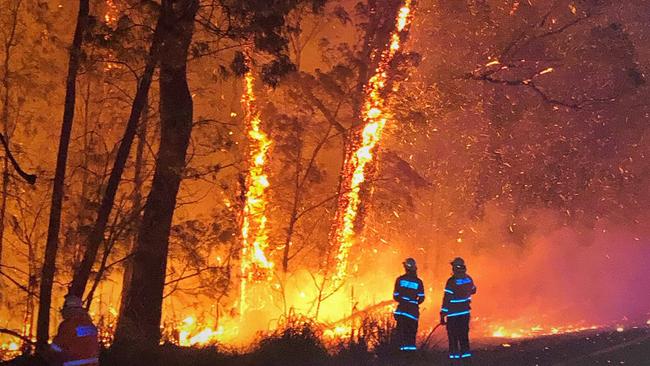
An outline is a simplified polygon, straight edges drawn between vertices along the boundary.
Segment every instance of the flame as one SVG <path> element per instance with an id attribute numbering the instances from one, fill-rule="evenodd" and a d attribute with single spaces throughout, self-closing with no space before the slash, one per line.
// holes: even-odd
<path id="1" fill-rule="evenodd" d="M 242 244 L 241 263 L 241 292 L 240 309 L 243 313 L 245 306 L 246 282 L 251 281 L 257 281 L 270 278 L 270 271 L 275 265 L 266 257 L 265 250 L 269 247 L 268 235 L 266 227 L 267 220 L 266 213 L 267 200 L 266 195 L 266 190 L 270 185 L 265 171 L 266 167 L 267 155 L 272 143 L 266 133 L 261 128 L 261 117 L 255 105 L 256 100 L 254 92 L 255 77 L 250 67 L 245 77 L 245 90 L 241 100 L 245 114 L 246 134 L 249 141 L 249 169 L 246 184 L 245 202 L 243 209 L 241 231 Z"/>
<path id="2" fill-rule="evenodd" d="M 511 328 L 501 325 L 490 325 L 487 335 L 496 338 L 508 338 L 512 339 L 527 338 L 531 338 L 535 337 L 562 334 L 567 334 L 602 328 L 602 326 L 592 325 L 583 325 L 569 324 L 571 325 L 555 326 L 549 326 L 545 327 L 541 325 L 529 326 L 514 326 Z"/>
<path id="3" fill-rule="evenodd" d="M 362 113 L 362 118 L 364 127 L 361 133 L 359 142 L 350 144 L 346 160 L 344 164 L 344 176 L 341 188 L 342 194 L 339 200 L 332 238 L 335 246 L 339 250 L 336 256 L 337 264 L 333 280 L 334 287 L 343 280 L 347 272 L 349 252 L 354 242 L 354 224 L 358 214 L 358 210 L 361 202 L 360 193 L 361 186 L 366 180 L 365 168 L 374 158 L 373 150 L 381 139 L 384 128 L 390 116 L 387 110 L 386 100 L 382 95 L 388 83 L 388 70 L 390 64 L 402 46 L 401 32 L 405 30 L 411 22 L 412 0 L 406 0 L 397 17 L 395 31 L 391 34 L 389 48 L 382 53 L 380 62 L 374 74 L 370 79 L 366 88 L 366 95 Z"/>
<path id="4" fill-rule="evenodd" d="M 517 0 L 516 2 L 515 0 L 510 11 L 509 15 L 511 16 L 515 15 L 518 10 L 520 5 L 520 1 Z"/>
<path id="5" fill-rule="evenodd" d="M 187 316 L 181 323 L 178 328 L 178 345 L 183 347 L 204 346 L 216 343 L 225 334 L 225 330 L 223 326 L 220 326 L 215 329 L 209 326 L 205 326 L 199 323 L 194 316 Z"/>
<path id="6" fill-rule="evenodd" d="M 338 325 L 334 327 L 323 330 L 323 335 L 325 339 L 342 339 L 349 338 L 352 333 L 352 327 L 348 325 Z"/>

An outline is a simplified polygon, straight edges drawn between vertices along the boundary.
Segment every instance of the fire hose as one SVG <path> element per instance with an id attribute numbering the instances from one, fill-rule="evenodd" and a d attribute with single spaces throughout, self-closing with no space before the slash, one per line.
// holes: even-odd
<path id="1" fill-rule="evenodd" d="M 420 349 L 426 349 L 431 338 L 431 337 L 438 328 L 442 325 L 444 324 L 440 323 L 439 323 L 430 331 L 427 337 L 420 347 Z"/>

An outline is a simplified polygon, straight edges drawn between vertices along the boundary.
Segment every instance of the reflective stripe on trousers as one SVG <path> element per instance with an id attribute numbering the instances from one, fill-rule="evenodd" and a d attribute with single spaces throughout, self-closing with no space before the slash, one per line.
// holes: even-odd
<path id="1" fill-rule="evenodd" d="M 100 360 L 96 357 L 93 358 L 90 358 L 77 360 L 64 362 L 62 366 L 77 366 L 93 364 L 98 364 Z"/>

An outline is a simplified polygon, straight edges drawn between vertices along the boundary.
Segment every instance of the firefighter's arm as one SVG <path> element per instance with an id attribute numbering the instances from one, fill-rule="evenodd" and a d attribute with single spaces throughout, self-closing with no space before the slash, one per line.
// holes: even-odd
<path id="1" fill-rule="evenodd" d="M 75 331 L 74 324 L 68 321 L 64 320 L 59 326 L 58 331 L 51 344 L 50 345 L 49 353 L 47 358 L 51 362 L 55 364 L 58 362 L 63 362 L 68 358 L 68 354 L 70 347 L 70 342 L 73 337 L 76 336 Z"/>
<path id="2" fill-rule="evenodd" d="M 441 310 L 440 315 L 441 313 L 441 323 L 444 324 L 442 320 L 443 317 L 449 312 L 449 308 L 450 302 L 453 297 L 454 291 L 455 291 L 455 287 L 453 281 L 449 280 L 446 284 L 443 297 Z"/>
<path id="3" fill-rule="evenodd" d="M 419 285 L 417 297 L 418 304 L 422 304 L 424 302 L 425 298 L 425 289 L 422 281 L 420 280 L 418 281 Z"/>
<path id="4" fill-rule="evenodd" d="M 477 288 L 472 278 L 470 277 L 469 277 L 471 281 L 471 293 L 472 295 L 476 294 L 477 290 Z"/>
<path id="5" fill-rule="evenodd" d="M 395 281 L 393 296 L 394 301 L 395 301 L 399 302 L 401 299 L 400 300 L 399 283 L 399 279 Z"/>

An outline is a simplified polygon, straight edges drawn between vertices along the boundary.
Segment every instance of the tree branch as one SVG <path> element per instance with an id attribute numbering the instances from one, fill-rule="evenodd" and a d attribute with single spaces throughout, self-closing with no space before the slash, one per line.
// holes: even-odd
<path id="1" fill-rule="evenodd" d="M 35 174 L 29 174 L 24 171 L 16 160 L 11 152 L 5 137 L 1 132 L 0 134 L 0 141 L 4 148 L 6 156 L 8 157 L 14 168 L 20 176 L 20 177 L 24 179 L 28 184 L 33 185 L 36 183 L 37 177 Z"/>
<path id="2" fill-rule="evenodd" d="M 39 295 L 31 291 L 26 287 L 18 282 L 12 277 L 0 270 L 0 275 L 4 276 L 5 277 L 11 282 L 24 292 L 37 298 L 39 297 Z"/>
<path id="3" fill-rule="evenodd" d="M 36 343 L 30 339 L 29 338 L 22 335 L 16 331 L 10 329 L 4 328 L 0 328 L 0 332 L 1 334 L 5 334 L 21 339 L 23 342 L 28 343 L 32 345 Z"/>
<path id="4" fill-rule="evenodd" d="M 575 101 L 571 102 L 564 101 L 551 97 L 538 86 L 532 79 L 514 80 L 501 79 L 493 77 L 489 75 L 482 75 L 468 74 L 465 78 L 467 79 L 480 81 L 507 86 L 525 87 L 534 92 L 545 102 L 552 105 L 565 107 L 576 110 L 581 109 L 588 105 L 600 103 L 612 102 L 616 100 L 618 96 L 611 96 L 613 97 L 587 99 L 579 102 Z"/>

